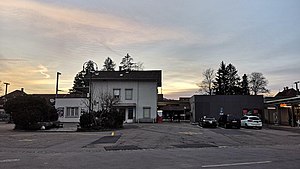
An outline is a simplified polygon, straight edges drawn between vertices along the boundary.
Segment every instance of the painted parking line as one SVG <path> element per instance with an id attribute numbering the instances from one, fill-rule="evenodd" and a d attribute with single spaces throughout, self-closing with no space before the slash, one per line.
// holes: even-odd
<path id="1" fill-rule="evenodd" d="M 260 161 L 256 162 L 250 162 L 238 163 L 224 164 L 210 165 L 206 165 L 200 166 L 203 168 L 209 168 L 218 167 L 222 167 L 237 166 L 248 165 L 263 164 L 270 163 L 273 161 Z"/>
<path id="2" fill-rule="evenodd" d="M 6 159 L 4 160 L 0 160 L 0 163 L 2 163 L 15 162 L 20 161 L 20 159 Z"/>

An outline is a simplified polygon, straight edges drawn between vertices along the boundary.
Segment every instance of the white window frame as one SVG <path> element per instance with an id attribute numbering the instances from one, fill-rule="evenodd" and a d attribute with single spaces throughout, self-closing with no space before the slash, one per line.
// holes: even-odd
<path id="1" fill-rule="evenodd" d="M 133 100 L 133 89 L 125 89 L 125 100 Z M 127 93 L 128 92 L 130 93 Z"/>
<path id="2" fill-rule="evenodd" d="M 151 117 L 151 107 L 143 107 L 143 118 L 145 118 L 150 119 Z M 149 112 L 145 112 L 147 111 L 145 110 L 149 110 Z M 147 114 L 148 113 L 148 116 L 146 116 Z"/>
<path id="3" fill-rule="evenodd" d="M 64 117 L 69 118 L 78 118 L 79 116 L 79 107 L 67 107 L 66 110 L 66 116 Z"/>
<path id="4" fill-rule="evenodd" d="M 121 89 L 113 89 L 113 94 L 114 98 L 116 98 L 120 99 L 121 98 L 120 94 L 121 96 Z M 117 92 L 118 90 L 118 94 Z"/>

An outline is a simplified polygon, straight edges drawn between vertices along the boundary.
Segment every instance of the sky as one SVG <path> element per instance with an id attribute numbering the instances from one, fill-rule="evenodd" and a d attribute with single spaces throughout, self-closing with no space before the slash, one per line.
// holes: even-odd
<path id="1" fill-rule="evenodd" d="M 203 79 L 202 73 L 205 69 L 212 68 L 216 71 L 223 60 L 227 64 L 232 63 L 237 69 L 240 76 L 254 72 L 261 72 L 269 82 L 268 87 L 271 91 L 270 95 L 274 95 L 285 86 L 294 87 L 293 83 L 300 80 L 300 56 L 300 0 L 170 0 L 32 0 L 1 0 L 0 5 L 0 77 L 2 89 L 1 96 L 5 87 L 3 82 L 10 82 L 9 91 L 24 88 L 26 93 L 55 93 L 56 72 L 61 72 L 59 87 L 62 93 L 67 93 L 72 86 L 75 75 L 82 70 L 83 63 L 91 59 L 101 68 L 105 59 L 109 57 L 118 65 L 128 52 L 136 62 L 143 62 L 144 70 L 163 70 L 162 90 L 165 97 L 173 99 L 183 96 L 191 96 L 198 92 L 198 85 Z"/>

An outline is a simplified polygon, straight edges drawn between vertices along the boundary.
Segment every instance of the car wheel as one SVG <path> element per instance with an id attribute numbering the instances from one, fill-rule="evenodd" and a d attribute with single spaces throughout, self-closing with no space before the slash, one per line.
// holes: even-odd
<path id="1" fill-rule="evenodd" d="M 259 130 L 263 129 L 261 128 L 263 127 L 258 127 Z"/>
<path id="2" fill-rule="evenodd" d="M 245 124 L 245 128 L 248 128 L 248 126 L 246 122 Z"/>

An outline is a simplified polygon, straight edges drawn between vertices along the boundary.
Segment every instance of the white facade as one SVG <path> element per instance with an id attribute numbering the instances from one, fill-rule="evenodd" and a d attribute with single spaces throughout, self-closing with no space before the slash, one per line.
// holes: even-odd
<path id="1" fill-rule="evenodd" d="M 55 108 L 57 109 L 59 117 L 58 120 L 61 122 L 79 122 L 80 116 L 83 112 L 88 112 L 88 99 L 86 98 L 56 98 L 55 104 Z"/>
<path id="2" fill-rule="evenodd" d="M 119 110 L 125 113 L 125 117 L 124 121 L 128 123 L 135 122 L 155 122 L 157 115 L 157 82 L 151 81 L 116 81 L 112 80 L 112 81 L 107 80 L 103 81 L 96 81 L 98 80 L 92 82 L 92 93 L 93 103 L 97 103 L 93 106 L 94 110 L 98 110 L 102 106 L 96 104 L 100 101 L 99 100 L 102 93 L 105 94 L 107 93 L 113 95 L 118 94 L 119 90 L 119 97 L 120 101 L 118 105 Z"/>

